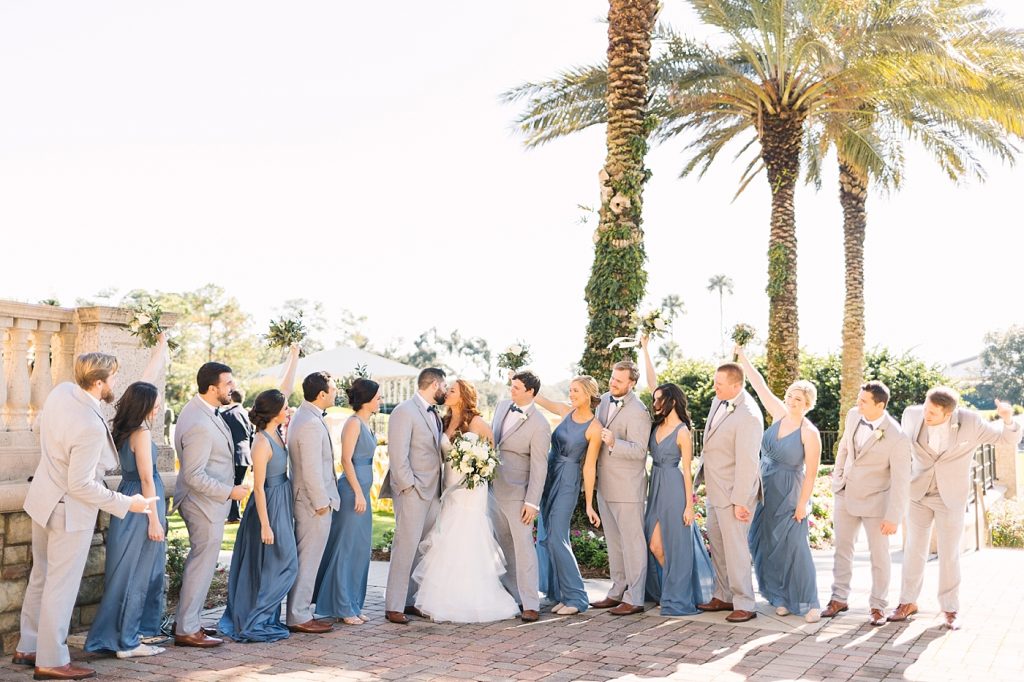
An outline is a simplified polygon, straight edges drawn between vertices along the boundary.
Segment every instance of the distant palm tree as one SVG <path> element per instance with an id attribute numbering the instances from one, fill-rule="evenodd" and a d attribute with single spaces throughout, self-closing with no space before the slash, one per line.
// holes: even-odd
<path id="1" fill-rule="evenodd" d="M 718 291 L 720 302 L 720 334 L 721 356 L 725 358 L 724 313 L 724 296 L 727 292 L 731 296 L 734 292 L 734 282 L 726 275 L 721 274 L 710 277 L 708 282 L 707 291 L 711 292 Z"/>
<path id="2" fill-rule="evenodd" d="M 668 319 L 672 320 L 686 312 L 684 303 L 680 296 L 676 294 L 669 294 L 662 300 L 660 308 Z"/>

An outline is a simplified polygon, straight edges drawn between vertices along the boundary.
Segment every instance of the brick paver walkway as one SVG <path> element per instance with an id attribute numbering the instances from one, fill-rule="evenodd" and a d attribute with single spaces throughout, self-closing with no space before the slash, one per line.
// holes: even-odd
<path id="1" fill-rule="evenodd" d="M 851 611 L 832 621 L 809 626 L 796 617 L 776 618 L 764 604 L 759 618 L 736 627 L 723 622 L 721 613 L 681 619 L 662 618 L 654 609 L 640 616 L 617 618 L 596 610 L 574 618 L 546 615 L 536 624 L 507 621 L 485 625 L 436 624 L 418 620 L 405 627 L 386 623 L 382 616 L 382 595 L 386 565 L 374 565 L 366 614 L 372 619 L 364 626 L 340 626 L 326 636 L 296 635 L 285 641 L 265 645 L 228 643 L 213 650 L 173 648 L 154 658 L 124 660 L 98 658 L 73 650 L 76 659 L 90 662 L 104 679 L 159 680 L 431 680 L 436 679 L 519 680 L 712 680 L 726 682 L 749 680 L 900 680 L 1014 682 L 1024 681 L 1024 551 L 989 550 L 964 556 L 963 614 L 966 628 L 956 633 L 941 630 L 934 597 L 936 564 L 930 561 L 921 614 L 910 622 L 873 628 L 866 624 L 867 565 L 860 554 Z M 817 553 L 820 592 L 825 599 L 831 582 L 829 553 Z M 0 680 L 31 680 L 31 670 L 10 665 L 9 659 L 0 665 Z M 588 581 L 592 596 L 603 593 L 601 581 Z M 894 583 L 900 578 L 898 564 L 894 569 Z"/>

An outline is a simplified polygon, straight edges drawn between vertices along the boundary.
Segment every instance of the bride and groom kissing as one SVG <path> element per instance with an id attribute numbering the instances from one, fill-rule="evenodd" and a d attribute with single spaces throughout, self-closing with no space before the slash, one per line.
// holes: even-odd
<path id="1" fill-rule="evenodd" d="M 470 383 L 458 378 L 449 388 L 444 370 L 429 367 L 418 374 L 416 394 L 396 407 L 388 418 L 389 470 L 381 487 L 381 498 L 392 498 L 396 522 L 385 599 L 385 616 L 391 623 L 408 624 L 408 615 L 454 622 L 484 622 L 516 617 L 530 623 L 539 619 L 538 560 L 533 537 L 533 527 L 544 489 L 552 428 L 534 403 L 541 381 L 530 371 L 519 372 L 511 378 L 510 399 L 498 403 L 493 423 L 489 426 L 478 411 L 476 391 Z M 463 475 L 448 464 L 447 457 L 459 435 L 470 440 L 481 439 L 493 443 L 500 459 L 491 485 L 463 486 Z"/>

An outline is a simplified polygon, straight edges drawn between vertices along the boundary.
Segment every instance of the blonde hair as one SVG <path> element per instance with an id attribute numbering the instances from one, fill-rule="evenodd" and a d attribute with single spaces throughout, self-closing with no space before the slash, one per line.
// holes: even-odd
<path id="1" fill-rule="evenodd" d="M 636 364 L 628 360 L 624 360 L 616 363 L 613 367 L 613 371 L 629 371 L 630 380 L 635 383 L 639 380 L 639 370 Z"/>
<path id="2" fill-rule="evenodd" d="M 817 396 L 817 390 L 814 384 L 806 380 L 799 380 L 792 383 L 787 390 L 787 394 L 790 391 L 800 391 L 808 404 L 807 412 L 812 410 L 816 404 Z"/>
<path id="3" fill-rule="evenodd" d="M 118 371 L 119 365 L 116 356 L 95 352 L 82 354 L 76 357 L 74 368 L 74 374 L 75 382 L 83 389 L 88 390 L 98 381 L 105 381 L 112 375 Z"/>
<path id="4" fill-rule="evenodd" d="M 596 380 L 591 375 L 578 375 L 571 380 L 570 384 L 577 384 L 590 398 L 591 409 L 595 409 L 600 404 L 600 395 L 599 386 Z"/>

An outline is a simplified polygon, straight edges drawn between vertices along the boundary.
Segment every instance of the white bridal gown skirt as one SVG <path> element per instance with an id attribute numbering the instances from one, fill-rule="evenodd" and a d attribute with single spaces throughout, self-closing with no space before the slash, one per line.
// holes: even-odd
<path id="1" fill-rule="evenodd" d="M 468 623 L 496 621 L 515 617 L 520 613 L 517 603 L 501 584 L 500 577 L 506 572 L 503 554 L 495 538 L 488 512 L 488 490 L 485 482 L 472 490 L 461 488 L 450 489 L 444 496 L 434 529 L 421 545 L 422 559 L 412 577 L 419 585 L 415 606 L 436 621 Z"/>

